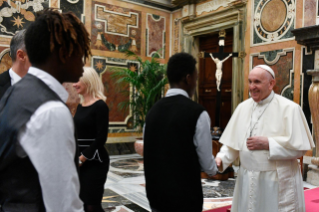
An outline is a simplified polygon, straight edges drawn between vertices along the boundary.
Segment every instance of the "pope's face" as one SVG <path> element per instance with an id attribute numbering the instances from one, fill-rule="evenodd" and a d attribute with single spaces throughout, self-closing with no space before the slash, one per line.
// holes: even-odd
<path id="1" fill-rule="evenodd" d="M 258 102 L 268 97 L 271 92 L 272 91 L 275 84 L 275 81 L 269 73 L 261 68 L 257 67 L 252 70 L 249 74 L 248 78 L 249 82 L 249 88 L 250 94 L 254 101 Z"/>

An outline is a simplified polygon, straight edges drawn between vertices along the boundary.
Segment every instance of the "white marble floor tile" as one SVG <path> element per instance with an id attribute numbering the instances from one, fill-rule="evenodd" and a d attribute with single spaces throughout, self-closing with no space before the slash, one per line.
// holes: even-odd
<path id="1" fill-rule="evenodd" d="M 315 186 L 306 182 L 307 181 L 303 181 L 303 186 L 310 189 L 318 187 L 319 186 Z"/>
<path id="2" fill-rule="evenodd" d="M 109 185 L 105 188 L 111 189 L 112 190 L 120 195 L 139 192 L 145 194 L 145 187 L 140 185 L 134 184 L 117 184 L 119 185 L 114 184 L 113 185 Z"/>
<path id="3" fill-rule="evenodd" d="M 132 193 L 124 194 L 123 196 L 133 202 L 137 204 L 145 209 L 149 211 L 151 211 L 148 200 L 146 197 L 145 193 L 137 192 L 139 193 Z"/>

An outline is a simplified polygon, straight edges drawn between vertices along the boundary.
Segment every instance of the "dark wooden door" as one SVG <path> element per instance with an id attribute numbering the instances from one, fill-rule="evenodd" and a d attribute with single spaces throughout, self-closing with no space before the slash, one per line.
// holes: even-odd
<path id="1" fill-rule="evenodd" d="M 215 115 L 217 100 L 217 90 L 215 74 L 216 70 L 216 65 L 213 60 L 209 57 L 200 59 L 199 64 L 199 103 L 205 107 L 210 116 L 211 120 L 211 127 L 216 126 L 215 122 L 216 114 Z M 231 116 L 231 103 L 232 81 L 232 58 L 230 58 L 224 62 L 222 71 L 223 71 L 222 79 L 220 89 L 221 87 L 221 94 L 220 113 L 216 115 L 220 116 L 219 128 L 220 126 L 222 130 L 224 130 Z M 207 53 L 215 52 L 215 53 L 219 52 L 219 39 L 218 34 L 215 34 L 203 37 L 200 37 L 200 51 L 204 51 Z M 233 35 L 232 31 L 227 31 L 225 42 L 224 52 L 228 52 L 231 53 L 233 48 Z"/>

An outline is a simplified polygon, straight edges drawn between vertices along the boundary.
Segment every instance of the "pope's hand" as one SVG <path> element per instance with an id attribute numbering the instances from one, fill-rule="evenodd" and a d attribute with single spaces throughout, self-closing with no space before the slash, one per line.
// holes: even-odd
<path id="1" fill-rule="evenodd" d="M 218 157 L 216 157 L 215 160 L 217 167 L 220 167 L 222 162 L 222 160 Z"/>
<path id="2" fill-rule="evenodd" d="M 269 150 L 269 142 L 267 137 L 259 136 L 253 136 L 255 137 L 251 137 L 247 139 L 247 148 L 250 150 Z"/>

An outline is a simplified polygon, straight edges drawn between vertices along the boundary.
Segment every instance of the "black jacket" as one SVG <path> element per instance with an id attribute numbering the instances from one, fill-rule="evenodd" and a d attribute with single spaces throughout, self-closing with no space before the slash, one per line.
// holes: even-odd
<path id="1" fill-rule="evenodd" d="M 0 100 L 6 91 L 11 85 L 11 79 L 9 74 L 9 70 L 6 71 L 1 74 L 0 75 Z"/>
<path id="2" fill-rule="evenodd" d="M 54 100 L 63 102 L 62 101 L 57 94 L 48 87 L 44 82 L 32 75 L 28 74 L 13 86 L 10 87 L 0 101 L 0 212 L 44 212 L 45 210 L 40 183 L 38 177 L 38 173 L 28 157 L 20 158 L 15 150 L 18 144 L 18 135 L 19 131 L 30 119 L 32 115 L 43 103 Z M 74 160 L 77 167 L 78 162 L 78 157 L 76 153 Z"/>

